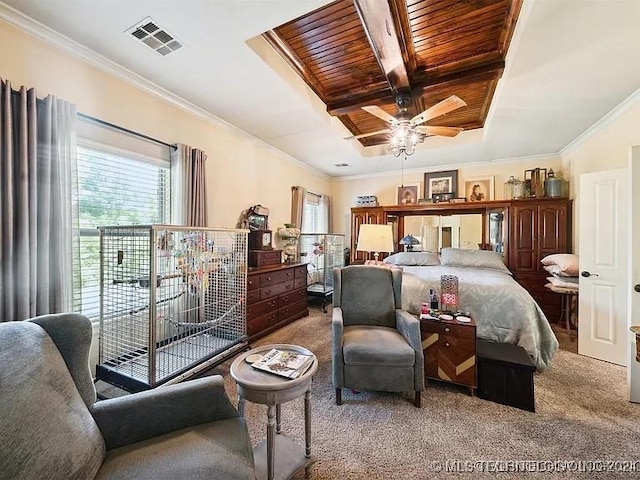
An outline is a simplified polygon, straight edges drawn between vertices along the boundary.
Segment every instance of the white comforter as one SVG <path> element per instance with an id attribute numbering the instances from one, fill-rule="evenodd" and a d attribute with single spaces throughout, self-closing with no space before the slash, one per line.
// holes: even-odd
<path id="1" fill-rule="evenodd" d="M 519 345 L 529 352 L 539 371 L 545 370 L 558 347 L 558 342 L 543 312 L 527 291 L 508 274 L 492 270 L 442 266 L 415 267 L 411 266 L 403 266 L 403 277 L 402 294 L 403 308 L 414 314 L 419 314 L 422 301 L 429 301 L 429 288 L 436 289 L 440 293 L 440 276 L 445 274 L 458 276 L 459 282 L 459 309 L 470 313 L 477 325 L 477 336 L 482 339 Z"/>

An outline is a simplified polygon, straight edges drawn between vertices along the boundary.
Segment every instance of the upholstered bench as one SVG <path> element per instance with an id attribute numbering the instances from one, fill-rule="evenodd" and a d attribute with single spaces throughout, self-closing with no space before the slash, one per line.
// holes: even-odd
<path id="1" fill-rule="evenodd" d="M 491 342 L 479 339 L 477 343 L 478 385 L 477 393 L 480 398 L 530 411 L 535 413 L 535 404 L 533 374 L 536 369 L 535 365 L 528 354 L 523 348 L 516 345 Z"/>

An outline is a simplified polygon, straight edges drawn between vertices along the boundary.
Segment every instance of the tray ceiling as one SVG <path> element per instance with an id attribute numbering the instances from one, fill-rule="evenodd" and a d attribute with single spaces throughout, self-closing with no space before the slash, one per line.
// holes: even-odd
<path id="1" fill-rule="evenodd" d="M 504 69 L 507 50 L 523 0 L 387 0 L 339 0 L 265 32 L 264 36 L 283 56 L 326 105 L 328 113 L 338 118 L 355 136 L 385 129 L 388 125 L 384 121 L 362 110 L 363 106 L 378 105 L 391 115 L 398 113 L 395 96 L 399 93 L 410 93 L 412 101 L 408 111 L 414 115 L 455 94 L 466 102 L 467 106 L 432 120 L 428 124 L 474 129 L 483 127 L 498 81 Z M 384 134 L 359 139 L 363 146 L 386 144 L 390 139 Z"/>

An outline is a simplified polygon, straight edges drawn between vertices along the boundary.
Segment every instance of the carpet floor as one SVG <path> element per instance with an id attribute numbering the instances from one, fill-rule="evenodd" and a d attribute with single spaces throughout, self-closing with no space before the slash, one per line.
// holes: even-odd
<path id="1" fill-rule="evenodd" d="M 316 354 L 319 360 L 319 369 L 313 383 L 312 398 L 312 451 L 317 459 L 311 470 L 312 479 L 410 479 L 449 478 L 470 479 L 485 476 L 495 478 L 640 478 L 640 406 L 626 402 L 626 369 L 582 356 L 560 349 L 547 372 L 535 375 L 536 414 L 468 396 L 464 388 L 446 384 L 430 382 L 422 397 L 422 409 L 412 406 L 410 395 L 379 392 L 343 393 L 344 405 L 336 406 L 331 377 L 330 334 L 331 311 L 325 315 L 318 309 L 312 309 L 311 315 L 295 322 L 256 342 L 253 346 L 271 343 L 290 343 L 305 346 Z M 283 432 L 304 445 L 303 402 L 300 398 L 282 406 Z M 266 436 L 266 406 L 246 402 L 246 416 L 252 438 L 256 444 Z M 236 402 L 236 387 L 229 375 L 230 360 L 205 373 L 223 374 L 228 395 Z"/>

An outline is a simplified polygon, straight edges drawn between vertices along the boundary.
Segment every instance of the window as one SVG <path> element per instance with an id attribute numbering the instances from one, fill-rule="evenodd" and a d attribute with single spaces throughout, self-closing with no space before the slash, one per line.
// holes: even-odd
<path id="1" fill-rule="evenodd" d="M 170 222 L 170 161 L 168 149 L 165 157 L 157 159 L 96 144 L 80 142 L 77 151 L 77 234 L 74 252 L 74 310 L 94 319 L 98 319 L 100 312 L 100 259 L 98 226 L 166 223 Z"/>
<path id="2" fill-rule="evenodd" d="M 328 210 L 326 202 L 324 202 L 322 196 L 308 192 L 305 194 L 305 203 L 303 209 L 303 216 L 301 232 L 304 233 L 328 233 Z"/>

